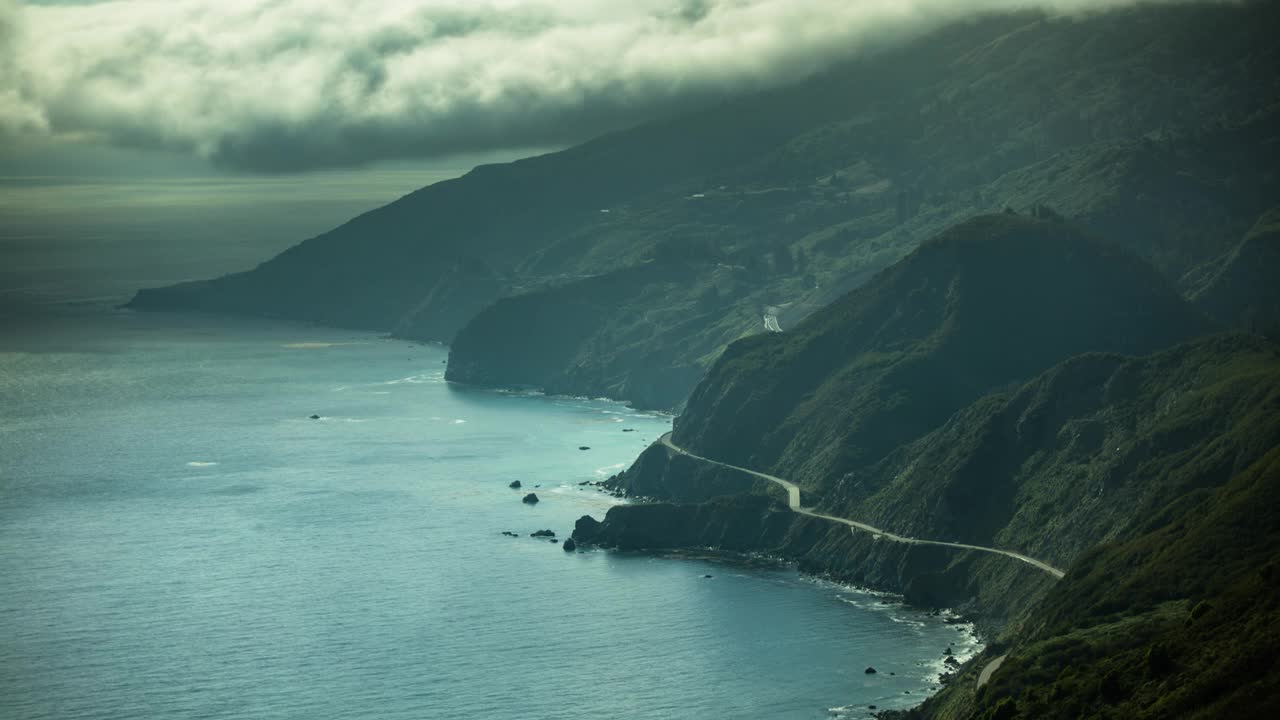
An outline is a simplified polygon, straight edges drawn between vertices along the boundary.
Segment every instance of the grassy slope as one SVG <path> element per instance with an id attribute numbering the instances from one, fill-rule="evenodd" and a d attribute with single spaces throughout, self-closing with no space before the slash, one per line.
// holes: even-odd
<path id="1" fill-rule="evenodd" d="M 1080 559 L 1062 582 L 1049 592 L 1037 612 L 1040 625 L 1014 646 L 1007 661 L 975 698 L 968 675 L 911 715 L 924 718 L 1270 718 L 1280 712 L 1280 546 L 1280 448 L 1274 448 L 1217 490 L 1176 500 L 1157 529 L 1127 542 L 1099 546 Z"/>
<path id="2" fill-rule="evenodd" d="M 1024 381 L 1072 355 L 1093 350 L 1140 354 L 1171 345 L 1209 329 L 1209 325 L 1157 274 L 1138 259 L 1056 222 L 999 214 L 977 218 L 945 232 L 872 281 L 783 335 L 751 338 L 732 345 L 692 395 L 674 430 L 677 442 L 695 452 L 729 462 L 785 473 L 818 495 L 839 487 L 846 502 L 858 488 L 859 474 L 896 449 L 941 425 L 952 413 L 996 389 Z"/>
<path id="3" fill-rule="evenodd" d="M 988 396 L 955 415 L 943 427 L 900 449 L 864 480 L 874 488 L 866 501 L 847 504 L 845 509 L 902 532 L 1015 548 L 1064 566 L 1086 549 L 1100 543 L 1129 538 L 1142 531 L 1173 499 L 1215 488 L 1280 444 L 1280 348 L 1264 340 L 1246 336 L 1215 336 L 1137 360 L 1113 355 L 1083 355 L 1064 362 L 1016 391 Z"/>

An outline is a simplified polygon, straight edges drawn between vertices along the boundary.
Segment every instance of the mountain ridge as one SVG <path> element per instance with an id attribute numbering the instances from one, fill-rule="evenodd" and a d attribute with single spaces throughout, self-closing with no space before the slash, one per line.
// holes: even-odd
<path id="1" fill-rule="evenodd" d="M 1152 262 L 1174 279 L 1227 254 L 1255 217 L 1274 203 L 1276 178 L 1264 170 L 1276 151 L 1273 115 L 1280 95 L 1269 70 L 1280 58 L 1264 29 L 1280 19 L 1273 3 L 1226 6 L 1167 6 L 1120 10 L 1079 18 L 1055 18 L 1032 12 L 981 16 L 863 56 L 801 82 L 620 131 L 557 153 L 475 170 L 462 178 L 427 187 L 296 247 L 248 273 L 138 294 L 131 307 L 259 314 L 391 332 L 407 339 L 447 342 L 500 298 L 544 305 L 542 294 L 568 288 L 592 303 L 590 278 L 660 260 L 686 262 L 698 270 L 684 286 L 640 285 L 625 301 L 656 319 L 625 322 L 600 317 L 583 326 L 561 364 L 530 380 L 535 387 L 574 394 L 600 394 L 663 409 L 677 409 L 700 373 L 735 339 L 764 331 L 763 309 L 778 306 L 786 328 L 907 254 L 918 242 L 961 220 L 1012 205 L 1022 211 L 1047 203 Z M 469 381 L 505 382 L 500 362 L 458 354 Z M 668 348 L 679 373 L 655 374 L 644 347 Z M 548 331 L 533 325 L 511 338 L 521 346 L 536 347 Z M 1045 84 L 1046 68 L 1059 68 L 1054 86 Z M 1154 204 L 1186 211 L 1151 213 Z"/>

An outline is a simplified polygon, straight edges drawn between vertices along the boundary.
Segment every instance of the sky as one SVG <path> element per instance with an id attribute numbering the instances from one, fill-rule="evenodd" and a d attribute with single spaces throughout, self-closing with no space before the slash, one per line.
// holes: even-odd
<path id="1" fill-rule="evenodd" d="M 292 0 L 113 0 L 106 2 L 0 2 L 0 260 L 29 264 L 49 244 L 98 237 L 120 245 L 141 232 L 178 259 L 192 249 L 235 249 L 209 269 L 224 272 L 247 264 L 420 186 L 462 173 L 472 166 L 552 150 L 652 118 L 799 79 L 856 55 L 976 13 L 1034 7 L 1057 13 L 1088 13 L 1130 3 L 1126 0 Z M 172 275 L 202 274 L 196 258 Z"/>

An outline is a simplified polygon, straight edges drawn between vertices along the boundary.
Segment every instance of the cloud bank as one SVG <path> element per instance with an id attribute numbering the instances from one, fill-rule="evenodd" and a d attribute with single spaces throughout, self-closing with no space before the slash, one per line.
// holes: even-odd
<path id="1" fill-rule="evenodd" d="M 197 155 L 224 166 L 253 171 L 287 171 L 357 165 L 380 160 L 570 142 L 690 103 L 797 79 L 853 54 L 870 43 L 925 30 L 972 13 L 1038 7 L 1054 12 L 1088 12 L 1131 3 L 1126 0 L 344 0 L 120 0 L 82 5 L 35 6 L 0 0 L 0 142 L 16 142 L 34 133 L 140 148 L 163 148 Z"/>

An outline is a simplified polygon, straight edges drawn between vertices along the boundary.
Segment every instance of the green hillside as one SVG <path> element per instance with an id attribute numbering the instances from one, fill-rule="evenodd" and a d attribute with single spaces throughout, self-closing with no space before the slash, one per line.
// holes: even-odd
<path id="1" fill-rule="evenodd" d="M 966 673 L 919 709 L 893 717 L 993 720 L 1072 718 L 1270 718 L 1280 712 L 1280 633 L 1276 632 L 1280 611 L 1280 449 L 1274 449 L 1236 474 L 1222 488 L 1185 496 L 1158 517 L 1155 530 L 1127 542 L 1102 545 L 1084 555 L 1035 610 L 1036 628 L 1014 643 L 1005 662 L 982 689 L 975 693 L 975 671 Z"/>
<path id="2" fill-rule="evenodd" d="M 895 543 L 786 510 L 771 484 L 654 445 L 611 484 L 657 502 L 613 507 L 601 523 L 584 518 L 574 532 L 579 541 L 629 549 L 715 548 L 788 557 L 808 572 L 902 594 L 912 603 L 969 611 L 994 644 L 949 680 L 939 694 L 903 717 L 932 719 L 1265 717 L 1280 704 L 1280 636 L 1271 629 L 1278 607 L 1280 528 L 1273 516 L 1280 475 L 1280 345 L 1258 335 L 1221 334 L 1145 262 L 1058 222 L 998 214 L 965 222 L 931 240 L 862 287 L 785 333 L 733 343 L 697 388 L 676 423 L 675 442 L 703 456 L 800 481 L 804 503 L 908 537 L 1014 550 L 1068 569 L 1060 582 L 1008 558 L 959 549 Z M 988 662 L 1009 655 L 988 685 L 977 691 L 977 675 Z"/>
<path id="3" fill-rule="evenodd" d="M 1175 500 L 1219 485 L 1280 445 L 1280 349 L 1265 340 L 1246 336 L 1214 336 L 1144 358 L 1092 354 L 1073 357 L 1015 391 L 988 396 L 951 417 L 941 428 L 901 448 L 859 482 L 833 489 L 846 511 L 913 535 L 953 538 L 979 544 L 1015 548 L 1063 566 L 1096 544 L 1132 537 Z"/>
<path id="4" fill-rule="evenodd" d="M 1211 326 L 1165 280 L 1142 261 L 1058 222 L 995 214 L 965 222 L 927 242 L 898 264 L 785 334 L 744 339 L 729 348 L 692 395 L 675 425 L 675 441 L 695 452 L 739 465 L 782 471 L 818 496 L 837 489 L 843 502 L 865 493 L 863 479 L 869 468 L 898 447 L 941 425 L 951 414 L 989 392 L 1023 381 L 1075 354 L 1097 351 L 1143 354 L 1206 332 Z"/>

